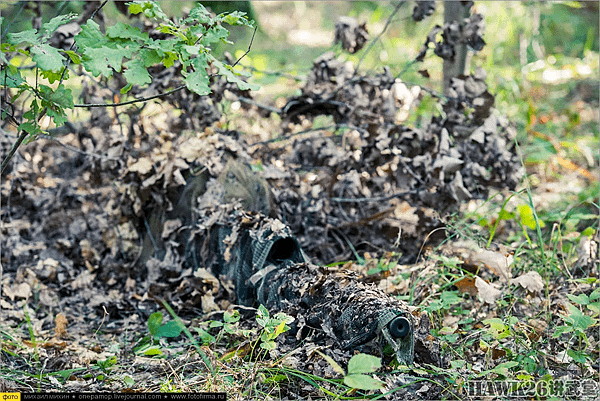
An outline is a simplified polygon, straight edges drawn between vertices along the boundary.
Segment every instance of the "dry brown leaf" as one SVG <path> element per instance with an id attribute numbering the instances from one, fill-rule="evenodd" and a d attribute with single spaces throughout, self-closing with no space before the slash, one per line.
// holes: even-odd
<path id="1" fill-rule="evenodd" d="M 3 292 L 4 295 L 11 299 L 12 302 L 16 298 L 23 298 L 28 299 L 31 293 L 31 286 L 27 283 L 22 283 L 15 286 L 4 285 Z"/>
<path id="2" fill-rule="evenodd" d="M 62 350 L 66 348 L 67 344 L 66 342 L 62 341 L 58 342 L 54 340 L 51 340 L 38 345 L 41 347 L 45 349 L 49 349 Z"/>
<path id="3" fill-rule="evenodd" d="M 40 290 L 39 297 L 41 303 L 46 306 L 54 307 L 58 305 L 58 295 L 53 291 L 47 288 L 43 288 L 45 289 Z"/>
<path id="4" fill-rule="evenodd" d="M 66 328 L 68 324 L 68 322 L 66 318 L 62 313 L 58 313 L 55 318 L 55 333 L 57 338 L 63 338 L 67 336 L 68 334 Z"/>
<path id="5" fill-rule="evenodd" d="M 220 285 L 219 284 L 219 280 L 211 273 L 206 269 L 204 268 L 199 268 L 193 273 L 194 277 L 202 279 L 204 283 L 210 283 L 213 288 L 212 289 L 211 294 L 216 293 L 218 290 Z"/>
<path id="6" fill-rule="evenodd" d="M 540 293 L 544 287 L 544 283 L 542 277 L 537 271 L 531 271 L 510 280 L 510 284 L 516 284 L 520 285 L 527 290 L 534 293 Z"/>
<path id="7" fill-rule="evenodd" d="M 477 295 L 478 293 L 478 289 L 475 285 L 475 283 L 476 279 L 471 277 L 467 276 L 455 283 L 455 285 L 458 289 L 460 293 L 468 293 L 473 296 Z"/>
<path id="8" fill-rule="evenodd" d="M 137 172 L 141 174 L 142 175 L 144 175 L 148 173 L 152 170 L 153 166 L 153 163 L 149 158 L 143 157 L 139 159 L 134 163 L 129 166 L 129 171 L 133 172 Z"/>
<path id="9" fill-rule="evenodd" d="M 71 285 L 72 289 L 76 290 L 82 288 L 84 288 L 90 286 L 93 280 L 95 279 L 96 275 L 87 270 L 83 270 L 71 283 Z"/>
<path id="10" fill-rule="evenodd" d="M 201 296 L 201 301 L 202 311 L 205 313 L 209 313 L 214 311 L 218 311 L 220 309 L 218 305 L 215 303 L 215 299 L 212 293 L 208 293 Z"/>
<path id="11" fill-rule="evenodd" d="M 440 168 L 446 173 L 453 173 L 459 170 L 464 161 L 458 158 L 449 156 L 442 156 L 441 158 L 437 158 L 434 163 L 433 166 L 434 169 Z"/>
<path id="12" fill-rule="evenodd" d="M 87 261 L 94 261 L 92 262 L 99 260 L 100 257 L 98 251 L 93 247 L 91 242 L 87 239 L 82 239 L 79 244 L 81 248 L 81 253 L 83 258 Z"/>
<path id="13" fill-rule="evenodd" d="M 136 288 L 136 281 L 130 277 L 128 277 L 125 284 L 125 289 L 129 291 L 131 291 Z"/>
<path id="14" fill-rule="evenodd" d="M 514 260 L 513 255 L 484 249 L 480 249 L 472 258 L 472 261 L 476 263 L 482 263 L 498 276 L 505 281 L 508 282 L 511 276 L 510 267 Z"/>
<path id="15" fill-rule="evenodd" d="M 484 280 L 479 277 L 476 277 L 475 282 L 475 286 L 477 287 L 479 296 L 484 302 L 493 305 L 498 298 L 502 295 L 502 291 L 492 284 L 488 283 Z"/>
<path id="16" fill-rule="evenodd" d="M 161 235 L 163 239 L 167 238 L 182 225 L 182 223 L 180 219 L 172 219 L 174 220 L 169 220 L 165 221 L 163 228 L 163 231 Z"/>
<path id="17" fill-rule="evenodd" d="M 503 357 L 506 356 L 506 352 L 504 349 L 496 348 L 492 348 L 492 359 L 495 360 Z"/>

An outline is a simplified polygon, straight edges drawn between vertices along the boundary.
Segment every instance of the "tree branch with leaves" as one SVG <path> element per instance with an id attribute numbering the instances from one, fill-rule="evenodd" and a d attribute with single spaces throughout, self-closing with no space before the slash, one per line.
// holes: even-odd
<path id="1" fill-rule="evenodd" d="M 7 94 L 9 88 L 16 92 L 8 99 L 4 99 L 2 110 L 2 119 L 11 119 L 20 133 L 11 150 L 0 166 L 0 173 L 4 172 L 12 157 L 21 144 L 31 142 L 45 132 L 40 123 L 42 116 L 48 116 L 57 127 L 68 121 L 67 112 L 75 107 L 111 107 L 146 101 L 184 89 L 202 96 L 210 94 L 210 69 L 214 69 L 229 82 L 236 84 L 240 90 L 257 89 L 255 85 L 245 82 L 243 73 L 234 69 L 235 63 L 229 65 L 219 60 L 213 55 L 212 46 L 216 43 L 233 44 L 228 39 L 229 32 L 223 25 L 254 27 L 254 22 L 249 20 L 243 12 L 237 11 L 215 15 L 199 4 L 183 18 L 169 18 L 155 1 L 137 0 L 128 4 L 129 14 L 142 16 L 156 23 L 155 36 L 134 26 L 120 22 L 107 28 L 105 33 L 91 17 L 83 24 L 70 49 L 66 50 L 52 46 L 51 39 L 57 28 L 76 19 L 76 14 L 59 15 L 43 25 L 39 30 L 34 29 L 8 34 L 6 42 L 2 44 L 0 81 Z M 178 66 L 183 81 L 182 85 L 157 95 L 104 105 L 92 104 L 75 104 L 72 92 L 65 84 L 70 78 L 71 71 L 67 68 L 70 63 L 77 65 L 95 78 L 113 79 L 116 73 L 120 73 L 126 82 L 120 89 L 121 95 L 127 95 L 134 86 L 142 88 L 152 83 L 153 77 L 148 69 L 157 66 L 168 68 Z M 25 112 L 19 117 L 10 112 L 9 106 L 25 97 L 33 97 Z M 23 76 L 18 66 L 31 61 L 35 66 L 35 82 L 31 83 Z M 98 7 L 98 11 L 105 5 L 106 1 Z"/>

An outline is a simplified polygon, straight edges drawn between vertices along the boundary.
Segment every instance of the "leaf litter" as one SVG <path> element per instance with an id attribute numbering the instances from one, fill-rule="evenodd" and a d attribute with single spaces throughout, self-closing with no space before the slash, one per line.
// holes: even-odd
<path id="1" fill-rule="evenodd" d="M 333 269 L 286 279 L 308 281 L 293 288 L 311 292 L 310 280 L 322 280 L 318 286 L 335 286 L 336 274 L 350 275 L 358 284 L 348 292 L 373 291 L 408 296 L 412 279 L 435 275 L 440 266 L 429 258 L 433 251 L 458 257 L 459 264 L 473 269 L 474 276 L 455 281 L 459 292 L 480 297 L 472 306 L 480 320 L 495 316 L 494 302 L 508 291 L 519 291 L 541 302 L 545 285 L 553 292 L 562 291 L 533 271 L 511 278 L 512 254 L 463 243 L 444 242 L 447 236 L 440 214 L 454 211 L 471 199 L 487 199 L 492 188 L 515 188 L 524 174 L 514 146 L 515 128 L 493 109 L 494 98 L 487 90 L 484 71 L 453 79 L 449 98 L 440 101 L 444 112 L 419 129 L 402 124 L 423 95 L 417 87 L 410 88 L 384 68 L 382 73 L 354 75 L 354 67 L 327 53 L 316 59 L 299 96 L 289 98 L 282 110 L 282 121 L 276 142 L 262 143 L 263 139 L 222 130 L 216 105 L 230 89 L 225 82 L 215 82 L 212 97 L 186 99 L 183 91 L 168 101 L 177 107 L 163 109 L 162 116 L 149 117 L 132 109 L 130 127 L 123 126 L 104 108 L 60 140 L 85 152 L 70 152 L 56 142 L 39 140 L 25 147 L 12 164 L 9 179 L 2 184 L 4 248 L 2 286 L 3 323 L 15 340 L 8 345 L 17 355 L 30 355 L 31 347 L 17 350 L 18 341 L 27 337 L 22 324 L 26 313 L 36 338 L 57 338 L 53 346 L 35 348 L 40 360 L 53 361 L 55 370 L 74 369 L 66 381 L 44 383 L 49 389 L 98 391 L 122 388 L 118 383 L 99 381 L 74 373 L 118 354 L 121 366 L 129 363 L 146 372 L 135 377 L 144 390 L 159 390 L 161 377 L 171 373 L 166 366 L 139 357 L 134 348 L 143 338 L 148 318 L 164 298 L 187 325 L 195 318 L 235 308 L 235 285 L 206 268 L 189 263 L 190 252 L 182 238 L 195 238 L 239 207 L 249 211 L 247 225 L 261 213 L 274 218 L 270 230 L 277 232 L 288 226 L 313 264 L 343 263 L 364 255 L 364 263 L 345 263 L 342 274 Z M 298 336 L 279 337 L 270 358 L 322 377 L 336 377 L 337 373 L 314 349 L 346 364 L 352 355 L 333 341 L 336 329 L 325 316 L 300 310 L 295 316 Z M 449 367 L 449 354 L 443 353 L 428 314 L 408 306 L 416 318 L 415 353 L 417 366 Z M 353 21 L 344 21 L 338 28 L 341 45 L 357 51 L 367 30 Z M 578 275 L 597 267 L 597 239 L 587 239 L 579 245 Z M 338 129 L 314 129 L 301 136 L 294 136 L 320 114 L 332 117 Z M 397 254 L 396 267 L 370 276 L 364 266 L 377 266 L 377 258 Z M 442 388 L 428 383 L 403 393 L 405 397 L 438 397 Z M 192 366 L 202 366 L 197 354 L 181 353 L 180 375 Z M 424 280 L 414 288 L 413 305 L 422 302 L 432 290 Z M 315 395 L 314 387 L 285 388 L 290 398 Z M 234 230 L 224 239 L 226 260 L 242 232 Z M 164 70 L 165 79 L 155 79 L 158 93 L 171 86 L 172 71 Z M 87 101 L 108 96 L 89 85 L 83 87 Z M 3 356 L 12 369 L 28 369 L 18 358 Z M 543 332 L 548 324 L 529 315 L 535 333 Z M 243 177 L 235 163 L 252 166 L 254 177 Z M 322 328 L 302 340 L 302 328 L 313 325 Z M 389 375 L 387 385 L 399 385 L 405 377 Z M 26 390 L 34 383 L 24 380 L 24 384 L 8 383 L 16 389 Z M 211 205 L 211 211 L 191 207 L 198 198 L 199 205 Z M 472 350 L 471 359 L 481 360 L 481 350 Z M 242 327 L 253 328 L 253 320 L 244 318 Z M 213 358 L 227 349 L 209 350 Z M 382 285 L 378 290 L 366 285 L 365 281 Z M 411 279 L 393 281 L 404 273 Z M 260 112 L 248 107 L 247 114 Z M 274 305 L 290 311 L 290 306 Z"/>

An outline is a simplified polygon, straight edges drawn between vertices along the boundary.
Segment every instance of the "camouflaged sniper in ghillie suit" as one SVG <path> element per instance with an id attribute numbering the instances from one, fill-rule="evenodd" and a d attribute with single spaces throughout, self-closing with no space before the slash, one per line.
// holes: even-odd
<path id="1" fill-rule="evenodd" d="M 141 262 L 149 266 L 170 252 L 184 254 L 186 264 L 193 269 L 206 269 L 221 281 L 223 288 L 232 288 L 234 302 L 240 305 L 254 307 L 262 304 L 272 311 L 284 311 L 296 318 L 293 329 L 297 331 L 304 328 L 321 330 L 342 348 L 381 351 L 386 343 L 392 347 L 400 363 L 412 364 L 414 356 L 413 321 L 406 305 L 371 285 L 360 282 L 356 273 L 339 269 L 326 269 L 310 263 L 290 229 L 279 220 L 268 216 L 271 212 L 271 193 L 264 179 L 256 174 L 244 163 L 230 157 L 218 177 L 210 177 L 207 172 L 188 177 L 188 183 L 173 201 L 174 208 L 168 212 L 158 212 L 151 216 Z M 171 240 L 164 241 L 164 228 L 177 219 L 179 227 Z"/>
<path id="2" fill-rule="evenodd" d="M 360 282 L 356 273 L 342 270 L 329 270 L 309 263 L 289 228 L 276 219 L 269 218 L 259 213 L 250 213 L 226 204 L 222 206 L 199 208 L 198 230 L 192 238 L 194 259 L 204 265 L 208 265 L 216 276 L 233 280 L 237 302 L 247 306 L 265 305 L 270 310 L 284 311 L 293 316 L 302 316 L 307 326 L 321 329 L 329 336 L 337 340 L 344 349 L 355 349 L 374 345 L 381 350 L 386 342 L 393 348 L 399 363 L 412 364 L 414 355 L 413 322 L 405 304 L 387 295 L 373 286 Z"/>

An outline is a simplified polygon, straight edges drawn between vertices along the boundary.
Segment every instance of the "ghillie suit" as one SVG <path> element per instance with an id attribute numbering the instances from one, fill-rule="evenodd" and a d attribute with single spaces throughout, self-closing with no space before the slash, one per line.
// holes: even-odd
<path id="1" fill-rule="evenodd" d="M 192 240 L 198 245 L 202 244 L 198 258 L 211 266 L 211 271 L 220 278 L 234 281 L 237 303 L 249 306 L 264 305 L 271 310 L 284 311 L 302 321 L 295 329 L 312 328 L 321 329 L 329 336 L 338 341 L 343 349 L 363 349 L 378 345 L 381 351 L 386 341 L 393 348 L 399 363 L 412 364 L 414 355 L 413 322 L 406 305 L 371 285 L 360 282 L 355 272 L 323 268 L 309 263 L 289 229 L 278 220 L 269 218 L 261 214 L 244 212 L 240 209 L 223 213 L 210 208 L 203 210 L 198 222 L 201 232 Z M 219 213 L 219 218 L 210 226 L 206 225 L 214 218 L 214 213 Z"/>
<path id="2" fill-rule="evenodd" d="M 343 349 L 382 350 L 386 342 L 392 347 L 399 363 L 411 365 L 414 357 L 414 325 L 408 306 L 371 285 L 360 282 L 355 272 L 338 269 L 326 269 L 310 263 L 289 228 L 278 220 L 267 216 L 271 212 L 270 194 L 266 182 L 241 163 L 231 160 L 219 177 L 197 179 L 202 189 L 188 187 L 180 194 L 184 204 L 180 202 L 167 218 L 178 216 L 190 224 L 188 229 L 180 230 L 176 240 L 185 246 L 185 259 L 189 267 L 207 269 L 224 284 L 223 288 L 232 288 L 234 303 L 246 306 L 264 305 L 272 311 L 283 311 L 296 318 L 294 330 L 319 329 L 338 342 Z M 144 253 L 162 254 L 161 249 Z M 157 244 L 151 237 L 146 243 Z M 186 196 L 190 190 L 195 196 Z M 148 237 L 158 236 L 149 232 Z"/>

